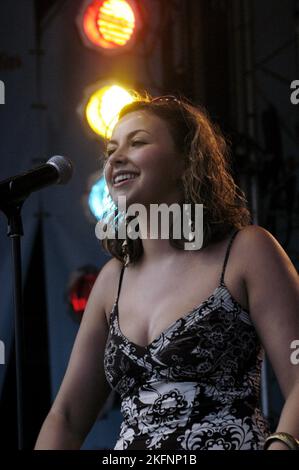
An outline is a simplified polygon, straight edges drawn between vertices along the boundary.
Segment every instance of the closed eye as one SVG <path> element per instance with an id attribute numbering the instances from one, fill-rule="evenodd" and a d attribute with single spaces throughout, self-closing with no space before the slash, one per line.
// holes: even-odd
<path id="1" fill-rule="evenodd" d="M 146 142 L 139 140 L 133 140 L 135 141 L 131 141 L 131 146 L 135 146 L 144 145 L 146 144 Z M 107 150 L 105 155 L 107 156 L 105 157 L 109 157 L 110 156 L 115 152 L 116 148 L 112 148 Z"/>
<path id="2" fill-rule="evenodd" d="M 136 141 L 132 141 L 131 145 L 134 146 L 136 146 L 146 144 L 146 142 L 139 140 L 134 140 Z"/>
<path id="3" fill-rule="evenodd" d="M 106 156 L 107 157 L 108 157 L 114 153 L 115 149 L 111 149 L 107 150 L 105 154 Z"/>

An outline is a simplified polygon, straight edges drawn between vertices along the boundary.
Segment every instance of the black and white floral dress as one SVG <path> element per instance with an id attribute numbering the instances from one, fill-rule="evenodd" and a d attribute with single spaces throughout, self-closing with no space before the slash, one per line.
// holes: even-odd
<path id="1" fill-rule="evenodd" d="M 224 282 L 224 273 L 232 242 L 238 230 L 231 237 L 224 260 L 220 283 L 208 299 L 174 322 L 146 347 L 135 344 L 123 335 L 120 329 L 118 319 L 118 301 L 124 268 L 121 272 L 117 297 L 110 318 L 110 329 L 105 351 L 104 364 L 106 377 L 112 388 L 120 394 L 123 419 L 115 450 L 147 449 L 152 450 L 254 450 L 261 449 L 265 438 L 269 433 L 268 425 L 259 408 L 260 376 L 262 357 L 262 350 L 255 330 L 250 319 L 250 314 L 232 296 Z"/>

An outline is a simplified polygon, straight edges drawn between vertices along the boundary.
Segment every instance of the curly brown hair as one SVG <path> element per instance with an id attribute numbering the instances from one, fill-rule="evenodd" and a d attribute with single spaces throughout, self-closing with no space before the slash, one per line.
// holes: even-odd
<path id="1" fill-rule="evenodd" d="M 170 96 L 152 98 L 147 95 L 137 99 L 121 109 L 118 119 L 134 111 L 143 111 L 154 115 L 164 120 L 167 124 L 176 146 L 185 162 L 185 168 L 182 178 L 182 183 L 186 197 L 191 205 L 198 204 L 203 204 L 203 221 L 204 225 L 203 242 L 201 249 L 211 243 L 222 240 L 234 229 L 240 229 L 252 223 L 251 215 L 247 205 L 247 201 L 244 193 L 235 182 L 230 170 L 230 164 L 231 158 L 228 145 L 218 126 L 211 121 L 206 110 L 200 106 L 191 104 L 187 99 Z M 103 249 L 123 262 L 122 239 L 114 239 L 106 237 L 102 242 Z M 141 256 L 144 251 L 140 237 L 135 240 L 127 238 L 127 247 L 131 262 L 136 262 Z M 184 249 L 185 238 L 175 239 L 170 236 L 170 244 L 178 249 Z"/>

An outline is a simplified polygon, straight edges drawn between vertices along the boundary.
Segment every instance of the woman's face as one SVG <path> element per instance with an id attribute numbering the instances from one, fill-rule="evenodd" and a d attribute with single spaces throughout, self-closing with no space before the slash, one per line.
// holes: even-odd
<path id="1" fill-rule="evenodd" d="M 183 196 L 180 182 L 183 170 L 183 158 L 177 151 L 172 137 L 165 121 L 157 116 L 145 111 L 134 111 L 124 116 L 115 127 L 107 147 L 108 157 L 105 167 L 104 173 L 110 194 L 115 203 L 118 196 L 126 196 L 126 205 L 137 203 L 147 205 L 151 203 L 159 204 L 164 203 L 169 204 L 182 201 Z"/>

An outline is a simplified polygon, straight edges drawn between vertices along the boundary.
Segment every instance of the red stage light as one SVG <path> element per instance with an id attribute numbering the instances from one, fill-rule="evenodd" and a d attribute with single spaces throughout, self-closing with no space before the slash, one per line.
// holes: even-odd
<path id="1" fill-rule="evenodd" d="M 78 22 L 79 29 L 86 45 L 97 48 L 101 48 L 107 52 L 111 52 L 125 47 L 131 44 L 136 26 L 136 14 L 134 11 L 132 3 L 126 0 L 93 0 L 86 3 L 79 17 Z"/>
<path id="2" fill-rule="evenodd" d="M 88 267 L 84 267 L 73 273 L 72 273 L 67 295 L 69 304 L 73 313 L 74 313 L 77 320 L 81 320 L 83 314 L 92 288 L 99 272 L 94 268 Z"/>

